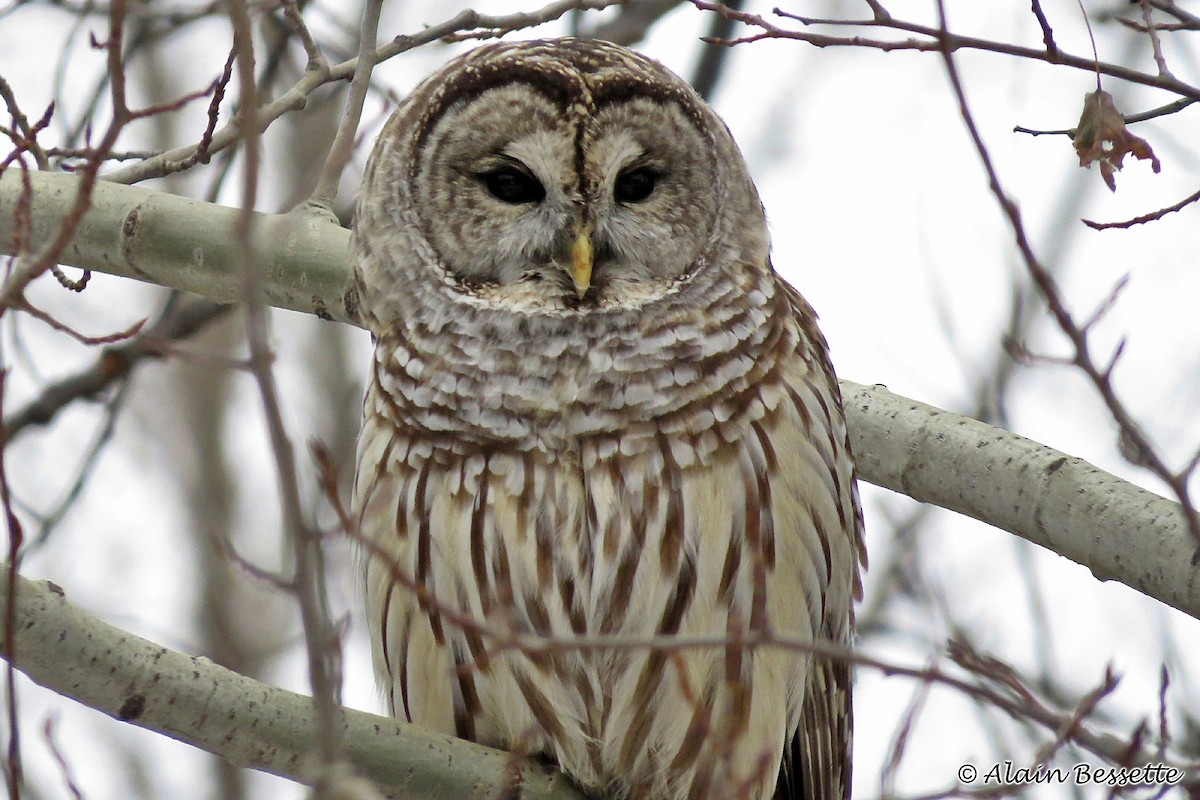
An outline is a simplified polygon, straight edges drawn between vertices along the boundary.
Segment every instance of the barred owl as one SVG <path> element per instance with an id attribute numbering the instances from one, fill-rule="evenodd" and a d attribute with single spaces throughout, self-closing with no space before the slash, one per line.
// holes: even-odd
<path id="1" fill-rule="evenodd" d="M 760 646 L 763 638 L 850 643 L 864 557 L 860 510 L 838 386 L 812 308 L 772 270 L 763 208 L 728 128 L 685 82 L 652 60 L 603 42 L 564 39 L 491 44 L 452 61 L 412 93 L 383 129 L 366 169 L 352 238 L 360 313 L 377 340 L 356 461 L 355 502 L 364 549 L 368 616 L 377 671 L 393 714 L 425 728 L 550 759 L 592 796 L 624 800 L 843 798 L 850 796 L 851 670 L 844 659 L 815 658 L 802 647 Z M 654 647 L 676 639 L 704 646 Z"/>

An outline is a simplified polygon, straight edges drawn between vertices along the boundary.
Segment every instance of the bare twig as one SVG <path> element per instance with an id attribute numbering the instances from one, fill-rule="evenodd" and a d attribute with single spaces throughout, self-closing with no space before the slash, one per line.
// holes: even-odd
<path id="1" fill-rule="evenodd" d="M 60 380 L 42 390 L 38 397 L 4 419 L 0 445 L 13 440 L 30 427 L 49 423 L 63 408 L 80 399 L 92 399 L 129 375 L 136 365 L 145 360 L 160 358 L 169 342 L 184 339 L 205 328 L 209 323 L 226 315 L 232 307 L 205 300 L 178 301 L 169 306 L 158 320 L 130 342 L 104 349 L 90 367 Z"/>
<path id="2" fill-rule="evenodd" d="M 1109 222 L 1099 222 L 1083 219 L 1084 224 L 1095 230 L 1118 229 L 1125 229 L 1149 222 L 1160 220 L 1167 215 L 1180 210 L 1200 200 L 1200 190 L 1199 190 L 1180 201 L 1161 209 L 1123 221 Z"/>
<path id="3" fill-rule="evenodd" d="M 279 396 L 272 367 L 273 356 L 269 343 L 267 311 L 261 293 L 259 267 L 261 256 L 257 249 L 254 227 L 262 125 L 259 115 L 250 19 L 246 0 L 230 2 L 230 17 L 234 27 L 236 56 L 235 64 L 239 82 L 239 126 L 243 133 L 244 176 L 242 190 L 242 207 L 236 231 L 242 254 L 249 370 L 259 390 L 275 462 L 284 530 L 293 554 L 293 585 L 303 625 L 316 725 L 315 749 L 319 766 L 317 786 L 334 773 L 342 757 L 342 737 L 337 718 L 340 692 L 340 648 L 336 631 L 329 618 L 325 588 L 321 536 L 305 522 L 293 448 L 284 425 Z"/>
<path id="4" fill-rule="evenodd" d="M 1089 15 L 1086 8 L 1081 0 L 1076 0 L 1076 2 L 1085 25 L 1093 54 L 1093 61 L 1096 79 L 1096 88 L 1097 92 L 1101 91 L 1101 72 L 1097 46 Z M 944 14 L 941 13 L 945 10 L 939 4 L 939 18 L 942 28 L 946 29 Z"/>
<path id="5" fill-rule="evenodd" d="M 13 509 L 13 501 L 8 480 L 4 448 L 0 446 L 0 506 L 3 510 L 8 536 L 7 567 L 4 571 L 6 607 L 4 615 L 5 627 L 3 639 L 5 650 L 9 655 L 6 671 L 5 695 L 8 726 L 8 740 L 6 776 L 10 800 L 20 800 L 22 776 L 21 745 L 13 655 L 16 651 L 16 617 L 15 604 L 19 577 L 18 573 L 24 542 L 23 528 Z M 8 370 L 4 367 L 0 372 L 0 410 L 2 410 Z M 3 425 L 0 423 L 0 439 L 3 439 Z"/>
<path id="6" fill-rule="evenodd" d="M 1032 11 L 1037 20 L 1042 32 L 1044 45 L 1048 54 L 1054 54 L 1058 52 L 1058 48 L 1053 37 L 1053 32 L 1048 20 L 1041 6 L 1040 0 L 1031 0 Z"/>
<path id="7" fill-rule="evenodd" d="M 1170 77 L 1171 75 L 1162 52 L 1161 43 L 1158 35 L 1158 31 L 1151 18 L 1152 13 L 1150 3 L 1145 0 L 1140 0 L 1140 5 L 1146 32 L 1150 40 L 1154 59 L 1160 75 Z"/>
<path id="8" fill-rule="evenodd" d="M 1194 100 L 1200 100 L 1200 88 L 1176 79 L 1071 54 L 1058 50 L 1053 52 L 939 30 L 938 28 L 888 17 L 864 20 L 823 19 L 798 16 L 775 8 L 774 13 L 783 18 L 795 20 L 805 25 L 820 25 L 884 29 L 913 34 L 919 38 L 887 40 L 853 36 L 833 36 L 806 31 L 781 28 L 758 15 L 733 11 L 722 5 L 701 0 L 690 0 L 697 8 L 719 14 L 726 15 L 757 29 L 758 33 L 716 43 L 731 46 L 769 39 L 787 39 L 801 41 L 817 47 L 852 47 L 876 49 L 884 52 L 903 51 L 938 52 L 945 48 L 953 52 L 960 50 L 978 50 L 1060 65 L 1093 73 L 1097 72 L 1122 80 L 1166 90 Z"/>
<path id="9" fill-rule="evenodd" d="M 53 329 L 69 336 L 82 344 L 94 346 L 111 344 L 129 339 L 139 333 L 147 320 L 142 319 L 119 331 L 107 334 L 93 336 L 85 334 L 62 322 L 51 315 L 33 306 L 22 296 L 12 302 L 11 307 L 45 323 Z"/>
<path id="10" fill-rule="evenodd" d="M 309 201 L 309 208 L 333 217 L 332 205 L 336 195 L 341 175 L 352 155 L 374 64 L 377 32 L 382 0 L 365 0 L 357 62 L 347 99 L 344 114 L 327 157 L 317 184 Z"/>
<path id="11" fill-rule="evenodd" d="M 921 681 L 915 688 L 891 742 L 880 777 L 881 796 L 887 797 L 893 794 L 893 783 L 904 756 L 913 729 L 928 699 L 932 685 L 932 681 Z M 929 669 L 934 669 L 935 665 L 931 663 Z"/>
<path id="12" fill-rule="evenodd" d="M 111 9 L 108 40 L 103 45 L 106 51 L 112 110 L 112 118 L 99 143 L 92 150 L 98 155 L 87 161 L 78 171 L 81 180 L 70 212 L 65 216 L 53 237 L 35 252 L 28 252 L 29 242 L 25 242 L 16 264 L 0 291 L 0 316 L 8 308 L 21 304 L 24 290 L 28 283 L 56 265 L 61 255 L 73 238 L 79 224 L 90 205 L 93 191 L 103 159 L 100 155 L 108 152 L 125 126 L 135 120 L 181 107 L 191 101 L 207 95 L 215 89 L 215 84 L 201 91 L 188 94 L 173 103 L 137 110 L 130 109 L 127 104 L 124 68 L 122 61 L 122 46 L 125 17 L 125 0 L 114 0 Z"/>
<path id="13" fill-rule="evenodd" d="M 456 35 L 462 38 L 491 38 L 509 31 L 553 21 L 576 9 L 600 9 L 621 4 L 627 0 L 556 0 L 538 11 L 500 16 L 483 15 L 473 11 L 464 11 L 447 21 L 427 28 L 416 34 L 398 37 L 376 49 L 374 59 L 377 64 L 400 54 L 435 41 Z M 284 114 L 304 108 L 310 95 L 320 87 L 332 82 L 351 80 L 358 65 L 355 58 L 330 67 L 327 73 L 320 70 L 308 71 L 288 90 L 258 109 L 257 119 L 264 129 Z M 199 144 L 170 150 L 140 164 L 128 166 L 105 175 L 105 180 L 121 183 L 133 183 L 178 172 L 194 163 Z M 216 153 L 241 141 L 243 133 L 234 121 L 213 132 L 207 153 Z"/>
<path id="14" fill-rule="evenodd" d="M 55 761 L 58 765 L 65 785 L 73 800 L 85 800 L 82 793 L 74 779 L 69 762 L 56 741 L 55 728 L 57 721 L 56 716 L 48 716 L 43 726 L 43 735 L 47 745 Z"/>
<path id="15" fill-rule="evenodd" d="M 1067 743 L 1078 726 L 1092 714 L 1098 704 L 1116 690 L 1119 681 L 1110 664 L 1106 669 L 1103 678 L 1096 688 L 1079 700 L 1074 711 L 1064 719 L 1053 739 L 1041 748 L 1034 757 L 1033 765 L 1046 764 Z"/>
<path id="16" fill-rule="evenodd" d="M 1121 117 L 1126 124 L 1132 124 L 1176 113 L 1188 107 L 1197 101 L 1191 98 L 1182 98 L 1157 108 Z M 1077 128 L 1050 130 L 1031 129 L 1018 125 L 1013 127 L 1013 132 L 1025 133 L 1033 136 L 1044 135 L 1065 135 L 1073 138 L 1077 133 Z"/>
<path id="17" fill-rule="evenodd" d="M 49 165 L 47 154 L 37 141 L 37 134 L 48 125 L 54 109 L 54 103 L 50 104 L 39 121 L 31 125 L 18 106 L 15 95 L 7 81 L 0 75 L 0 96 L 4 101 L 12 121 L 12 127 L 4 129 L 4 133 L 14 142 L 18 151 L 28 152 L 34 157 L 39 169 L 46 169 Z M 0 170 L 11 160 L 11 155 L 0 163 Z"/>

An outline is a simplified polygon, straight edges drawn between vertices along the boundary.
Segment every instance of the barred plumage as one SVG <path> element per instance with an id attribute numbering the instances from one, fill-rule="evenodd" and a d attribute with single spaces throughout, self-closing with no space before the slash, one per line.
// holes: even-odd
<path id="1" fill-rule="evenodd" d="M 819 661 L 795 649 L 738 646 L 737 638 L 762 634 L 850 643 L 863 549 L 859 509 L 838 387 L 812 309 L 771 270 L 762 208 L 734 143 L 719 120 L 680 79 L 650 60 L 604 43 L 560 40 L 485 46 L 453 62 L 415 91 L 385 127 L 367 168 L 353 235 L 359 302 L 377 341 L 359 448 L 355 496 L 366 553 L 368 614 L 378 669 L 393 713 L 421 725 L 499 747 L 549 755 L 584 788 L 612 798 L 845 798 L 850 778 L 850 670 L 844 661 Z M 578 636 L 728 638 L 727 646 L 673 650 L 639 647 L 500 649 L 491 634 L 528 633 L 566 641 Z"/>

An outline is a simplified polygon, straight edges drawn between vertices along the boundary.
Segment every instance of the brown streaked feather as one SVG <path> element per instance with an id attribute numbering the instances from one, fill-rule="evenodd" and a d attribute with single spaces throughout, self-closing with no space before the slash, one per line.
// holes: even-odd
<path id="1" fill-rule="evenodd" d="M 773 800 L 849 800 L 851 791 L 852 681 L 851 670 L 847 663 L 817 658 L 814 663 L 813 672 L 804 696 L 800 728 L 786 750 Z"/>

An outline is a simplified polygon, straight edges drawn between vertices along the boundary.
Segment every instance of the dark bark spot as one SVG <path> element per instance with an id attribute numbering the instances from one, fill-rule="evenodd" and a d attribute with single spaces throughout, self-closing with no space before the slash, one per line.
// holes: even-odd
<path id="1" fill-rule="evenodd" d="M 139 718 L 145 710 L 146 700 L 145 696 L 141 694 L 134 694 L 127 698 L 117 713 L 117 718 L 122 721 L 130 722 Z"/>

